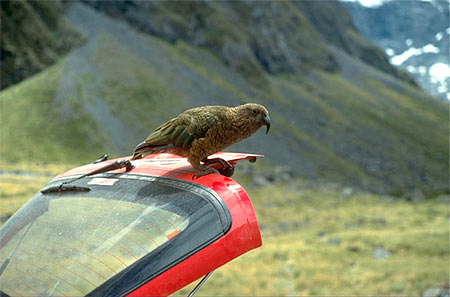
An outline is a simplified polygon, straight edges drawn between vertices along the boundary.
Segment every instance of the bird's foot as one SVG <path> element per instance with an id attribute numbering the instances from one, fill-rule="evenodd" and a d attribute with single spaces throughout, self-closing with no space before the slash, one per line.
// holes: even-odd
<path id="1" fill-rule="evenodd" d="M 202 162 L 207 165 L 219 163 L 223 168 L 227 167 L 229 168 L 233 167 L 229 162 L 221 158 L 213 158 L 211 159 L 205 158 L 201 160 L 203 161 Z"/>
<path id="2" fill-rule="evenodd" d="M 208 165 L 217 163 L 221 164 L 222 168 L 218 169 L 218 170 L 220 174 L 225 176 L 230 177 L 234 174 L 234 166 L 229 162 L 221 158 L 211 158 L 213 159 L 204 158 L 202 161 L 203 163 Z"/>
<path id="3" fill-rule="evenodd" d="M 192 179 L 194 179 L 210 174 L 215 173 L 220 174 L 219 171 L 211 167 L 209 167 L 205 165 L 202 165 L 198 168 L 200 171 L 193 175 Z"/>

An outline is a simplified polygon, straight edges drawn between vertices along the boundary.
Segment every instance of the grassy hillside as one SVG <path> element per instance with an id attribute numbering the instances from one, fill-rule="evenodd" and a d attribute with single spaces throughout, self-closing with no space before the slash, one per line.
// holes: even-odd
<path id="1" fill-rule="evenodd" d="M 390 76 L 348 55 L 337 48 L 330 47 L 329 52 L 338 66 L 340 72 L 329 72 L 316 67 L 301 73 L 262 73 L 264 84 L 250 82 L 241 72 L 227 66 L 222 59 L 204 47 L 193 45 L 184 41 L 171 42 L 139 32 L 126 23 L 112 19 L 80 3 L 69 6 L 65 19 L 86 37 L 87 42 L 45 71 L 1 92 L 0 99 L 2 117 L 0 154 L 3 162 L 60 163 L 78 164 L 88 162 L 107 152 L 114 156 L 128 154 L 153 128 L 187 108 L 210 104 L 235 105 L 245 102 L 258 102 L 267 106 L 273 120 L 273 128 L 267 137 L 261 132 L 249 139 L 230 148 L 230 150 L 265 154 L 268 164 L 288 165 L 294 173 L 303 177 L 331 181 L 398 196 L 417 190 L 427 196 L 448 191 L 448 105 L 428 96 L 411 85 Z"/>
<path id="2" fill-rule="evenodd" d="M 103 144 L 104 138 L 96 122 L 86 114 L 79 102 L 75 100 L 64 106 L 67 111 L 67 116 L 61 116 L 61 107 L 55 99 L 59 79 L 61 72 L 60 63 L 6 91 L 1 93 L 2 126 L 1 131 L 2 138 L 1 155 L 2 161 L 23 162 L 27 160 L 32 160 L 36 163 L 63 162 L 75 164 L 87 158 L 93 159 L 97 156 L 96 150 L 106 149 Z"/>
<path id="3" fill-rule="evenodd" d="M 325 184 L 321 185 L 296 180 L 260 188 L 252 187 L 242 175 L 237 179 L 242 181 L 252 199 L 263 238 L 263 246 L 217 269 L 197 294 L 199 296 L 283 296 L 287 295 L 304 296 L 314 295 L 331 296 L 345 295 L 384 296 L 391 295 L 418 296 L 428 288 L 445 285 L 449 278 L 448 195 L 426 200 L 411 202 L 387 196 L 381 196 Z M 1 164 L 8 174 L 3 174 L 0 183 L 0 225 L 49 180 L 50 176 L 68 167 L 35 166 L 25 175 L 17 175 L 27 168 L 22 166 Z M 174 294 L 185 296 L 193 288 L 194 284 Z"/>

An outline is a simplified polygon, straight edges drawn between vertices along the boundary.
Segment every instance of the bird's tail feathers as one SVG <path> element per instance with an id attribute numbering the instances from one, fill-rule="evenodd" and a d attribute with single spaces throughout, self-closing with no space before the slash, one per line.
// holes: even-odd
<path id="1" fill-rule="evenodd" d="M 157 153 L 163 152 L 169 149 L 174 147 L 172 144 L 156 146 L 154 144 L 150 144 L 144 141 L 144 142 L 139 143 L 134 150 L 133 157 L 132 155 L 131 160 L 134 160 L 139 159 L 144 157 L 144 154 L 148 154 Z"/>

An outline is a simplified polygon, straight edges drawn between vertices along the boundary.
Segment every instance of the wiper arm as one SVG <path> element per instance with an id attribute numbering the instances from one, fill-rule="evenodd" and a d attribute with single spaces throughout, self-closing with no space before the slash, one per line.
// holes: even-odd
<path id="1" fill-rule="evenodd" d="M 89 187 L 78 186 L 72 185 L 66 185 L 68 184 L 85 177 L 117 169 L 123 168 L 125 167 L 127 172 L 131 170 L 134 167 L 129 160 L 124 160 L 122 161 L 117 161 L 90 172 L 68 181 L 64 182 L 57 186 L 54 186 L 41 190 L 42 194 L 50 193 L 68 191 L 82 191 L 86 192 L 91 190 Z"/>
<path id="2" fill-rule="evenodd" d="M 130 161 L 131 160 L 125 160 L 121 161 L 116 161 L 112 163 L 83 175 L 71 181 L 74 181 L 83 177 L 106 172 L 109 171 L 126 167 L 126 171 L 128 172 L 129 171 L 134 167 Z"/>

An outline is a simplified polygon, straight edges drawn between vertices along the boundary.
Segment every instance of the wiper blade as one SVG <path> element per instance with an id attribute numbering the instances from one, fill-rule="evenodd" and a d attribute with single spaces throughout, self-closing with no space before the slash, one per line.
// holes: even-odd
<path id="1" fill-rule="evenodd" d="M 69 185 L 62 183 L 64 184 L 62 184 L 58 186 L 54 186 L 41 190 L 41 193 L 45 194 L 50 193 L 67 191 L 84 192 L 86 192 L 92 190 L 88 187 L 79 186 L 73 185 Z"/>

